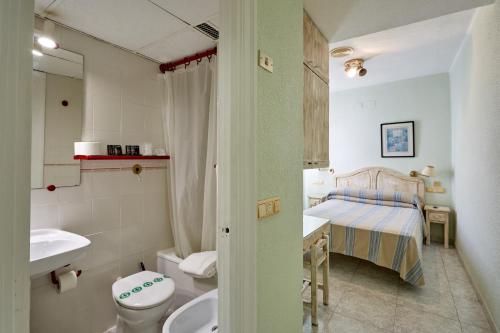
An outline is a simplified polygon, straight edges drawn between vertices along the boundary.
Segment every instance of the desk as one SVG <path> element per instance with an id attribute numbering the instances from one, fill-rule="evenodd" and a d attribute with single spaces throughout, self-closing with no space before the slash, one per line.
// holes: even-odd
<path id="1" fill-rule="evenodd" d="M 323 303 L 328 306 L 329 290 L 329 244 L 330 220 L 326 219 L 303 215 L 303 243 L 304 263 L 311 271 L 311 280 L 304 279 L 302 293 L 311 285 L 311 319 L 313 325 L 317 325 L 317 288 L 323 289 Z M 323 283 L 318 285 L 317 278 L 317 268 L 322 264 L 323 278 Z"/>

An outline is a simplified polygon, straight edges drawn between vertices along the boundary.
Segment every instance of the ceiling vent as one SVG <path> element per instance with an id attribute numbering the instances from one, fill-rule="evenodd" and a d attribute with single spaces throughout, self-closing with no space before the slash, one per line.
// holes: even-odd
<path id="1" fill-rule="evenodd" d="M 348 47 L 344 46 L 342 47 L 338 47 L 331 50 L 330 53 L 332 57 L 337 58 L 348 56 L 353 54 L 354 53 L 354 49 L 352 47 Z"/>
<path id="2" fill-rule="evenodd" d="M 205 22 L 194 27 L 194 28 L 203 33 L 214 40 L 218 40 L 219 38 L 219 32 L 216 28 L 209 24 Z"/>

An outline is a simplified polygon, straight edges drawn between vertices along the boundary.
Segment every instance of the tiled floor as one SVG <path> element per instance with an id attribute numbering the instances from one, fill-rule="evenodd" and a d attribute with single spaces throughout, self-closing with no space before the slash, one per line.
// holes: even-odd
<path id="1" fill-rule="evenodd" d="M 401 281 L 397 273 L 358 259 L 335 254 L 330 263 L 330 303 L 328 307 L 320 303 L 318 307 L 319 319 L 319 327 L 312 327 L 310 319 L 310 304 L 304 304 L 304 332 L 367 333 L 381 333 L 385 332 L 404 333 L 492 333 L 482 308 L 455 249 L 446 250 L 440 245 L 424 246 L 424 273 L 426 285 L 421 288 L 412 286 Z M 309 297 L 309 290 L 304 293 L 305 300 Z M 322 293 L 320 289 L 318 299 L 322 301 Z"/>

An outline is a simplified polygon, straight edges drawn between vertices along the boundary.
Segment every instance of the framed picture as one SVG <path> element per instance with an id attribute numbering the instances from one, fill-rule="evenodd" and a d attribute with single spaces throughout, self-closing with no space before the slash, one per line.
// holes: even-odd
<path id="1" fill-rule="evenodd" d="M 405 122 L 385 123 L 381 124 L 381 155 L 383 158 L 394 157 L 415 157 L 414 123 L 414 120 Z"/>

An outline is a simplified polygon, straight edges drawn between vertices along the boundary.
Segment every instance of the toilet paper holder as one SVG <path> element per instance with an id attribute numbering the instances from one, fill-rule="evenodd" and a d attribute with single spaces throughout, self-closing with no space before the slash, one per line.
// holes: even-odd
<path id="1" fill-rule="evenodd" d="M 59 282 L 59 280 L 57 276 L 55 271 L 51 271 L 50 276 L 51 274 L 51 282 L 59 288 L 60 287 Z M 77 278 L 82 274 L 82 270 L 77 270 L 76 273 Z"/>

